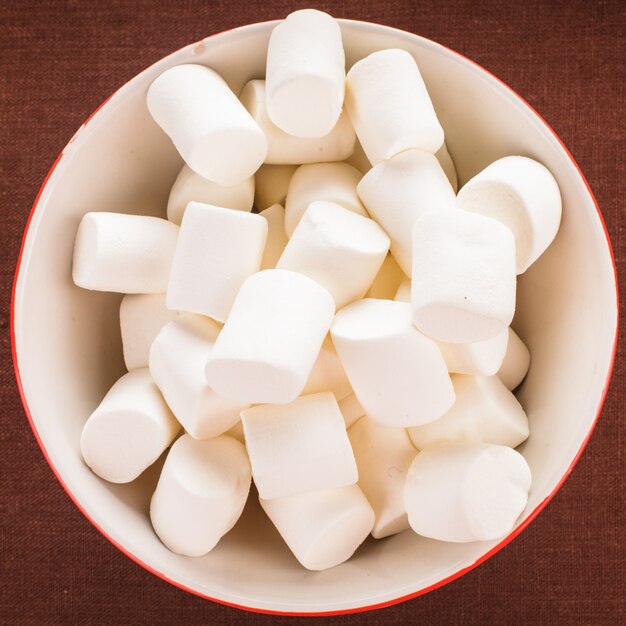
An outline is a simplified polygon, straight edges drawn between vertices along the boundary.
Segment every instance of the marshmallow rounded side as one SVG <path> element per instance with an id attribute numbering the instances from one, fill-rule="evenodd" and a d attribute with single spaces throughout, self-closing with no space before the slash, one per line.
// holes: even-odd
<path id="1" fill-rule="evenodd" d="M 349 559 L 372 530 L 375 518 L 374 511 L 358 486 L 356 484 L 344 487 L 312 492 L 271 500 L 259 498 L 260 504 L 283 538 L 294 555 L 303 566 L 310 570 L 323 570 L 337 565 Z"/>
<path id="2" fill-rule="evenodd" d="M 435 444 L 446 442 L 466 442 L 489 443 L 516 447 L 528 438 L 529 432 L 528 419 L 521 405 L 515 397 L 504 385 L 497 376 L 453 375 L 452 380 L 456 397 L 455 403 L 445 415 L 431 423 L 409 429 L 409 434 L 413 443 L 419 450 Z"/>
<path id="3" fill-rule="evenodd" d="M 189 435 L 196 439 L 208 439 L 222 434 L 239 421 L 240 411 L 248 406 L 221 397 L 208 386 L 204 372 L 205 365 L 220 329 L 218 324 L 209 318 L 190 314 L 182 314 L 175 320 L 164 326 L 152 345 L 149 355 L 150 372 L 172 411 Z"/>
<path id="4" fill-rule="evenodd" d="M 111 388 L 99 405 L 89 417 L 83 429 L 80 442 L 81 452 L 86 464 L 100 477 L 112 483 L 126 483 L 135 479 L 161 455 L 180 431 L 180 425 L 170 411 L 146 367 L 131 371 L 119 379 Z"/>
<path id="5" fill-rule="evenodd" d="M 338 404 L 346 425 L 347 430 L 358 420 L 365 415 L 365 411 L 358 400 L 355 394 L 353 393 L 338 401 Z"/>
<path id="6" fill-rule="evenodd" d="M 156 122 L 170 138 L 189 167 L 201 176 L 223 186 L 237 185 L 251 177 L 264 161 L 267 153 L 267 142 L 262 130 L 242 105 L 219 74 L 207 67 L 195 64 L 182 64 L 166 70 L 149 87 L 147 97 L 148 110 Z"/>
<path id="7" fill-rule="evenodd" d="M 296 164 L 341 161 L 351 156 L 354 150 L 356 136 L 347 114 L 344 110 L 333 128 L 326 136 L 315 138 L 305 138 L 292 136 L 279 129 L 270 119 L 267 113 L 265 101 L 265 80 L 252 80 L 245 85 L 240 95 L 240 100 L 261 128 L 266 138 L 268 147 L 265 164 Z"/>
<path id="8" fill-rule="evenodd" d="M 169 220 L 179 225 L 181 224 L 183 215 L 188 203 L 194 201 L 236 210 L 249 212 L 252 208 L 255 195 L 255 177 L 250 177 L 235 185 L 226 187 L 217 184 L 199 175 L 188 166 L 184 165 L 176 179 L 169 195 L 167 207 L 167 216 Z"/>
<path id="9" fill-rule="evenodd" d="M 331 323 L 335 310 L 334 301 L 328 291 L 306 276 L 293 272 L 275 269 L 262 271 L 252 275 L 243 284 L 236 298 L 228 318 L 214 345 L 205 370 L 208 383 L 219 395 L 243 403 L 271 403 L 284 404 L 292 401 L 302 392 Z"/>
<path id="10" fill-rule="evenodd" d="M 177 226 L 163 219 L 152 217 L 103 212 L 99 213 L 92 212 L 84 215 L 77 231 L 73 256 L 73 280 L 76 285 L 85 289 L 126 293 L 162 293 L 166 291 L 179 230 Z"/>
<path id="11" fill-rule="evenodd" d="M 550 171 L 542 164 L 524 156 L 508 156 L 494 162 L 465 184 L 458 194 L 458 204 L 462 209 L 478 213 L 499 220 L 513 232 L 516 242 L 516 265 L 518 274 L 525 272 L 528 268 L 547 248 L 556 236 L 560 224 L 562 208 L 561 194 L 557 183 Z"/>
<path id="12" fill-rule="evenodd" d="M 497 375 L 507 388 L 512 391 L 518 387 L 524 379 L 529 369 L 531 360 L 531 355 L 527 347 L 513 329 L 509 327 L 508 332 L 508 342 L 506 352 L 500 368 L 497 373 Z"/>
<path id="13" fill-rule="evenodd" d="M 265 499 L 281 498 L 316 490 L 335 488 L 356 483 L 358 478 L 357 468 L 340 409 L 333 394 L 328 392 L 299 397 L 287 405 L 257 405 L 241 412 L 246 444 L 252 469 L 252 474 L 260 496 Z"/>
<path id="14" fill-rule="evenodd" d="M 451 343 L 469 343 L 487 340 L 507 329 L 513 317 L 516 297 L 515 242 L 510 230 L 497 221 L 475 213 L 453 209 L 446 211 L 436 211 L 423 215 L 415 224 L 413 232 L 412 311 L 415 325 L 425 334 L 439 341 Z"/>
<path id="15" fill-rule="evenodd" d="M 268 44 L 266 74 L 266 104 L 269 117 L 276 126 L 290 135 L 307 138 L 326 136 L 336 124 L 343 107 L 345 74 L 345 57 L 339 25 L 330 15 L 313 9 L 295 11 L 273 29 Z"/>
<path id="16" fill-rule="evenodd" d="M 325 201 L 337 204 L 352 212 L 367 217 L 367 213 L 357 194 L 357 185 L 363 176 L 359 171 L 346 163 L 315 163 L 300 166 L 293 175 L 289 185 L 285 206 L 285 228 L 287 235 L 291 237 L 307 208 L 313 201 Z"/>
<path id="17" fill-rule="evenodd" d="M 154 530 L 164 545 L 175 553 L 193 557 L 200 556 L 212 550 L 224 534 L 232 528 L 241 515 L 249 492 L 251 481 L 250 467 L 244 446 L 231 437 L 223 436 L 205 441 L 198 441 L 184 434 L 175 443 L 168 454 L 150 504 L 150 517 Z"/>
<path id="18" fill-rule="evenodd" d="M 347 306 L 337 313 L 331 327 L 331 335 L 337 352 L 356 395 L 367 415 L 379 425 L 390 427 L 404 427 L 417 425 L 433 421 L 447 412 L 454 402 L 454 391 L 445 363 L 435 342 L 418 331 L 411 322 L 411 311 L 408 303 L 386 300 L 364 299 Z"/>
<path id="19" fill-rule="evenodd" d="M 388 236 L 377 223 L 370 219 L 356 214 L 334 203 L 317 201 L 309 205 L 277 263 L 277 268 L 299 272 L 316 281 L 330 292 L 338 309 L 353 301 L 363 297 L 376 276 L 388 252 L 390 241 Z"/>
<path id="20" fill-rule="evenodd" d="M 239 289 L 247 277 L 259 270 L 267 237 L 268 223 L 266 219 L 258 215 L 190 201 L 184 215 L 173 261 L 167 291 L 167 306 L 176 310 L 205 315 L 221 322 L 225 321 Z"/>
<path id="21" fill-rule="evenodd" d="M 501 366 L 506 353 L 509 339 L 509 328 L 502 331 L 492 338 L 482 341 L 464 344 L 439 342 L 438 345 L 449 371 L 453 373 L 489 376 L 495 375 Z"/>
<path id="22" fill-rule="evenodd" d="M 409 528 L 408 520 L 404 503 L 404 486 L 407 472 L 417 452 L 404 428 L 389 428 L 379 426 L 365 415 L 349 429 L 348 433 L 357 464 L 359 475 L 358 484 L 375 512 L 376 519 L 371 535 L 377 539 L 399 533 Z"/>
<path id="23" fill-rule="evenodd" d="M 379 223 L 391 238 L 391 253 L 405 274 L 410 277 L 412 272 L 412 231 L 417 220 L 428 212 L 454 208 L 455 196 L 453 189 L 436 157 L 429 153 L 417 150 L 409 150 L 375 166 L 362 178 L 357 187 L 358 194 L 371 217 Z"/>
<path id="24" fill-rule="evenodd" d="M 405 150 L 415 148 L 435 154 L 444 141 L 444 134 L 416 62 L 407 51 L 396 49 L 376 51 L 355 64 L 347 74 L 345 105 L 360 142 L 370 162 L 374 165 L 391 158 Z"/>
<path id="25" fill-rule="evenodd" d="M 129 371 L 135 369 L 148 367 L 149 353 L 152 343 L 164 325 L 178 317 L 178 312 L 166 308 L 165 294 L 127 294 L 122 298 L 119 315 L 124 359 L 126 367 Z"/>
<path id="26" fill-rule="evenodd" d="M 499 538 L 510 532 L 526 505 L 531 482 L 530 470 L 523 456 L 511 448 L 490 444 L 466 443 L 449 443 L 430 446 L 419 453 L 409 468 L 404 493 L 406 508 L 410 525 L 415 532 L 423 536 L 443 541 L 456 542 L 487 541 Z"/>
<path id="27" fill-rule="evenodd" d="M 294 164 L 276 165 L 265 164 L 255 173 L 255 184 L 254 205 L 261 213 L 266 209 L 275 205 L 279 205 L 284 206 L 290 181 L 298 166 Z"/>

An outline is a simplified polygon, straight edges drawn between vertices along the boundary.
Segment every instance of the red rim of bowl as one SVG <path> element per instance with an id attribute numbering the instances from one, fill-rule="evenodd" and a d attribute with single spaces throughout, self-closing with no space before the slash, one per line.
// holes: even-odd
<path id="1" fill-rule="evenodd" d="M 12 287 L 10 327 L 12 356 L 17 385 L 24 409 L 35 438 L 49 466 L 66 493 L 81 512 L 104 537 L 134 562 L 158 577 L 182 590 L 202 598 L 227 606 L 251 612 L 274 615 L 307 616 L 330 616 L 364 612 L 388 607 L 418 597 L 443 586 L 462 576 L 488 559 L 503 548 L 522 532 L 537 516 L 558 491 L 571 473 L 582 454 L 597 423 L 605 401 L 615 362 L 619 324 L 619 294 L 615 261 L 608 231 L 597 201 L 582 171 L 570 152 L 558 135 L 540 114 L 518 93 L 496 76 L 476 62 L 460 53 L 425 37 L 389 26 L 384 27 L 391 30 L 415 36 L 441 47 L 474 66 L 489 76 L 519 99 L 544 125 L 555 138 L 576 169 L 592 200 L 603 228 L 613 268 L 616 293 L 616 327 L 609 366 L 603 390 L 593 422 L 579 449 L 567 470 L 550 494 L 535 507 L 524 521 L 496 545 L 470 565 L 431 585 L 411 593 L 384 602 L 341 610 L 312 612 L 308 611 L 297 612 L 272 610 L 241 605 L 205 595 L 170 578 L 139 559 L 122 546 L 99 526 L 77 500 L 67 486 L 53 464 L 35 426 L 23 389 L 18 360 L 15 333 L 15 305 L 17 282 L 20 271 L 25 244 L 32 219 L 42 194 L 51 176 L 62 160 L 64 149 L 57 157 L 47 174 L 37 194 L 27 219 L 21 244 Z M 115 95 L 116 91 L 99 105 L 88 117 L 69 143 L 73 141 L 100 109 Z M 369 26 L 381 26 L 371 22 L 355 20 L 338 20 L 342 22 L 365 24 Z M 207 37 L 201 41 L 242 28 L 236 27 Z M 184 46 L 166 56 L 171 56 L 188 46 Z M 270 23 L 274 20 L 254 24 L 258 25 Z"/>

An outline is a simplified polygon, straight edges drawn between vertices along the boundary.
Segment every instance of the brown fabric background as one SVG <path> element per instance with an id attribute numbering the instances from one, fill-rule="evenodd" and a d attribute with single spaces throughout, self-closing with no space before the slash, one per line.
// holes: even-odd
<path id="1" fill-rule="evenodd" d="M 0 0 L 0 192 L 2 217 L 0 255 L 1 296 L 0 425 L 0 622 L 4 624 L 297 624 L 307 618 L 282 618 L 249 614 L 191 596 L 156 578 L 129 560 L 94 529 L 70 501 L 48 467 L 29 429 L 14 382 L 8 328 L 11 284 L 25 220 L 41 182 L 59 152 L 88 114 L 119 86 L 165 54 L 214 32 L 253 22 L 283 17 L 293 9 L 314 5 L 338 16 L 379 22 L 424 35 L 461 52 L 485 66 L 529 100 L 554 128 L 578 161 L 596 195 L 608 226 L 622 283 L 622 302 L 626 301 L 625 164 L 624 94 L 626 54 L 626 4 L 617 0 L 514 0 L 433 1 L 351 0 L 340 2 L 185 0 L 32 1 Z M 445 587 L 420 598 L 376 612 L 319 620 L 327 624 L 609 624 L 626 622 L 623 408 L 626 403 L 624 357 L 618 353 L 612 384 L 599 424 L 576 470 L 546 510 L 512 544 L 477 569 Z"/>

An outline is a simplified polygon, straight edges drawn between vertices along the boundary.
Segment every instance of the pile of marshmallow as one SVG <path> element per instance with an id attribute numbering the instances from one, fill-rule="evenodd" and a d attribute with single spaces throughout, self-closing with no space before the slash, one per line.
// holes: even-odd
<path id="1" fill-rule="evenodd" d="M 401 49 L 381 50 L 358 61 L 346 75 L 340 27 L 331 16 L 313 9 L 295 12 L 273 29 L 268 46 L 266 80 L 250 80 L 238 98 L 215 70 L 196 64 L 179 65 L 162 73 L 148 88 L 147 108 L 186 161 L 169 195 L 167 219 L 103 212 L 85 214 L 76 237 L 73 271 L 74 283 L 87 289 L 125 293 L 119 317 L 127 373 L 115 383 L 85 424 L 80 445 L 84 459 L 98 476 L 118 484 L 134 480 L 169 448 L 150 507 L 151 523 L 162 542 L 174 552 L 195 557 L 209 552 L 239 519 L 254 479 L 261 505 L 303 567 L 319 571 L 346 561 L 369 534 L 379 539 L 411 528 L 422 536 L 450 542 L 493 540 L 509 532 L 526 505 L 532 476 L 523 456 L 514 450 L 529 434 L 526 414 L 512 392 L 527 374 L 530 352 L 510 327 L 515 308 L 516 280 L 542 253 L 557 234 L 562 202 L 556 180 L 542 164 L 519 155 L 498 159 L 457 191 L 456 175 L 435 110 L 413 56 Z"/>

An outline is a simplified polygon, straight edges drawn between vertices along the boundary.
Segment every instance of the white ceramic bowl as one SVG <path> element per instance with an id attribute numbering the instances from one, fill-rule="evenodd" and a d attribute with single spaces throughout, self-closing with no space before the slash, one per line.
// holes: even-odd
<path id="1" fill-rule="evenodd" d="M 84 464 L 79 453 L 79 437 L 84 421 L 123 370 L 118 323 L 120 295 L 83 291 L 71 282 L 72 247 L 79 220 L 86 211 L 113 211 L 164 216 L 168 192 L 182 161 L 145 106 L 146 89 L 153 79 L 170 66 L 188 62 L 207 64 L 222 74 L 237 93 L 248 79 L 263 77 L 268 37 L 275 23 L 256 24 L 215 35 L 166 57 L 123 86 L 89 118 L 56 161 L 37 197 L 26 232 L 14 286 L 13 331 L 15 369 L 32 428 L 51 467 L 75 503 L 105 536 L 134 560 L 161 577 L 193 593 L 222 602 L 262 611 L 313 613 L 351 611 L 382 606 L 423 593 L 463 574 L 501 548 L 535 517 L 569 474 L 592 430 L 602 404 L 612 366 L 617 328 L 617 290 L 610 246 L 597 205 L 577 165 L 553 131 L 521 98 L 483 69 L 453 51 L 412 34 L 373 24 L 341 21 L 348 66 L 372 51 L 392 47 L 404 48 L 416 57 L 446 133 L 447 143 L 457 165 L 461 184 L 498 157 L 517 153 L 538 159 L 552 171 L 560 186 L 564 203 L 562 226 L 553 245 L 519 281 L 516 327 L 532 351 L 532 367 L 519 395 L 530 419 L 531 437 L 520 447 L 533 472 L 529 502 L 514 531 L 501 541 L 460 544 L 441 543 L 406 532 L 383 541 L 368 540 L 348 562 L 324 572 L 307 572 L 296 562 L 252 499 L 242 519 L 208 556 L 193 559 L 170 553 L 156 538 L 147 515 L 149 499 L 159 474 L 156 466 L 130 485 L 111 485 L 96 477 Z"/>

